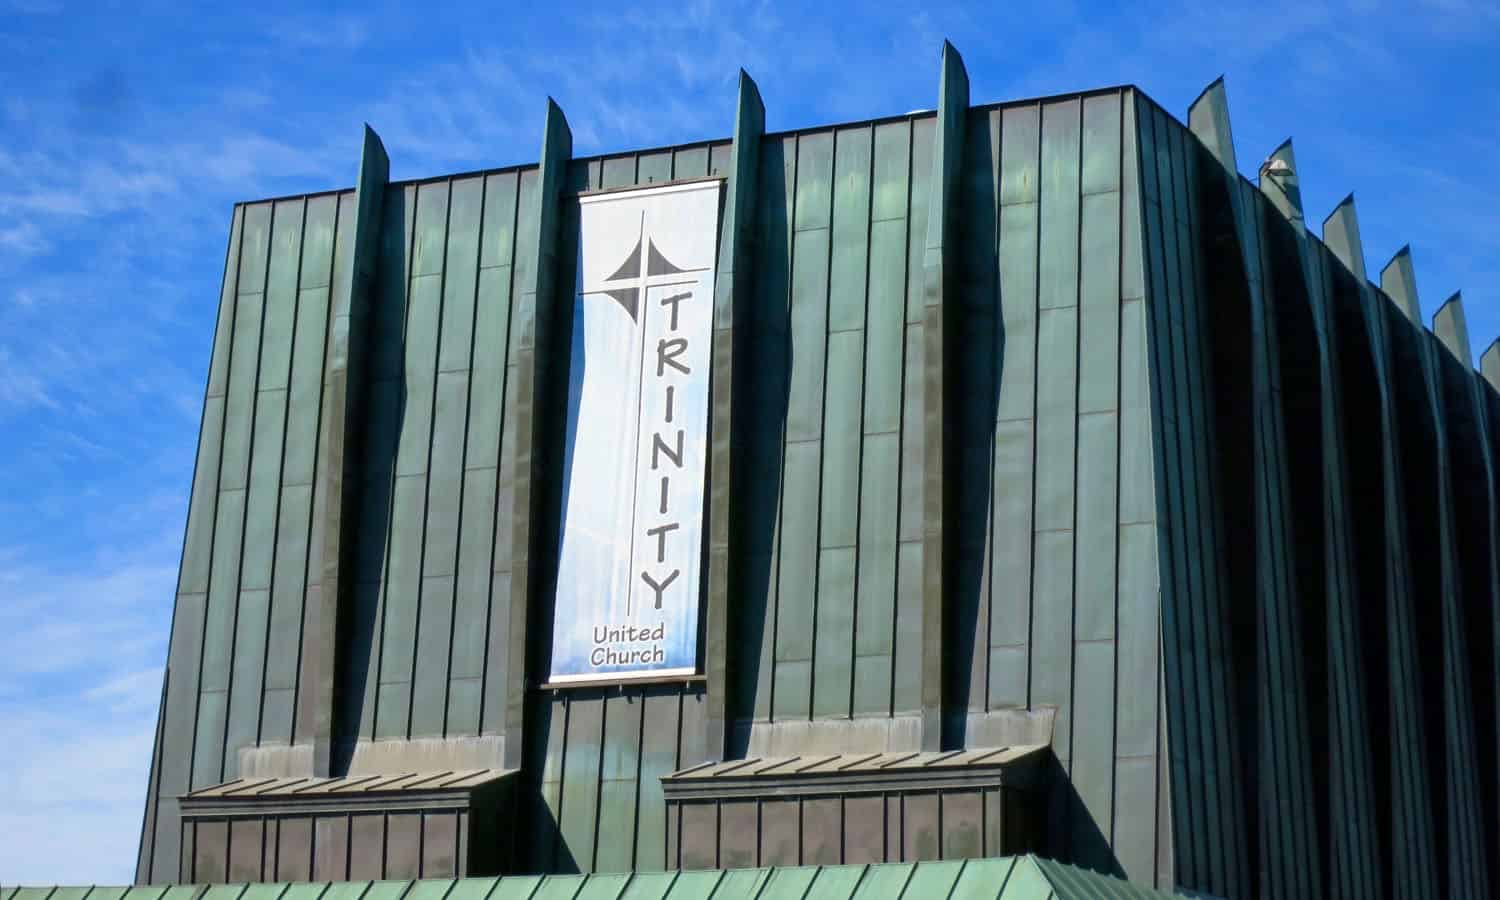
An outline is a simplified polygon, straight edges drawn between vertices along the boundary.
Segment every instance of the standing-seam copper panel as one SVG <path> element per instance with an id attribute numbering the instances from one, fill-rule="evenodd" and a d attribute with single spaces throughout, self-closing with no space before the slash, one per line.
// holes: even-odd
<path id="1" fill-rule="evenodd" d="M 1359 532 L 1352 474 L 1352 453 L 1342 424 L 1349 418 L 1344 387 L 1339 375 L 1346 339 L 1339 326 L 1336 261 L 1323 245 L 1303 233 L 1301 250 L 1312 323 L 1303 323 L 1317 339 L 1317 373 L 1320 396 L 1319 437 L 1322 453 L 1318 503 L 1302 516 L 1320 524 L 1325 567 L 1312 575 L 1324 582 L 1327 597 L 1323 647 L 1329 700 L 1323 712 L 1331 759 L 1344 759 L 1344 765 L 1323 765 L 1328 807 L 1323 824 L 1328 862 L 1324 872 L 1330 895 L 1379 897 L 1385 894 L 1378 871 L 1388 855 L 1381 847 L 1375 746 L 1368 736 L 1372 733 L 1368 681 L 1385 675 L 1370 668 L 1369 634 L 1384 623 L 1382 605 L 1362 603 L 1362 597 L 1380 597 L 1379 590 L 1366 591 L 1366 585 L 1379 585 L 1383 580 L 1361 569 L 1356 551 Z M 1376 547 L 1384 538 L 1370 533 Z"/>
<path id="2" fill-rule="evenodd" d="M 1405 468 L 1411 425 L 1399 414 L 1402 379 L 1411 377 L 1397 365 L 1391 344 L 1393 303 L 1373 287 L 1362 287 L 1364 315 L 1380 406 L 1387 542 L 1389 691 L 1388 704 L 1393 753 L 1390 767 L 1392 798 L 1391 828 L 1395 878 L 1426 896 L 1438 896 L 1438 849 L 1433 800 L 1434 768 L 1430 762 L 1437 749 L 1432 743 L 1427 711 L 1430 701 L 1426 695 L 1434 681 L 1424 673 L 1436 664 L 1419 628 L 1421 591 L 1412 548 L 1412 530 L 1418 526 L 1409 515 Z"/>
<path id="3" fill-rule="evenodd" d="M 1251 808 L 1259 841 L 1258 860 L 1261 890 L 1300 897 L 1320 896 L 1323 860 L 1318 843 L 1320 808 L 1315 804 L 1312 742 L 1314 719 L 1308 710 L 1311 693 L 1304 642 L 1311 615 L 1322 606 L 1297 578 L 1298 562 L 1304 554 L 1321 552 L 1321 546 L 1300 543 L 1295 527 L 1297 501 L 1315 499 L 1299 494 L 1297 450 L 1309 447 L 1308 439 L 1290 443 L 1314 422 L 1291 430 L 1298 420 L 1278 401 L 1286 390 L 1307 386 L 1286 384 L 1283 360 L 1295 358 L 1298 347 L 1283 347 L 1279 327 L 1282 313 L 1274 298 L 1288 289 L 1275 266 L 1274 225 L 1281 225 L 1279 214 L 1262 193 L 1242 184 L 1243 208 L 1253 227 L 1244 232 L 1255 236 L 1254 251 L 1248 257 L 1261 289 L 1252 292 L 1251 383 L 1256 422 L 1255 487 L 1256 592 L 1259 596 L 1255 767 L 1246 766 L 1258 787 Z"/>
<path id="4" fill-rule="evenodd" d="M 1225 596 L 1228 582 L 1216 471 L 1224 447 L 1215 440 L 1215 415 L 1222 402 L 1210 377 L 1215 310 L 1203 295 L 1204 263 L 1193 225 L 1200 193 L 1196 177 L 1200 144 L 1153 103 L 1138 103 L 1137 132 L 1139 136 L 1147 324 L 1156 463 L 1157 531 L 1161 577 L 1162 678 L 1165 711 L 1163 756 L 1170 781 L 1162 795 L 1170 804 L 1170 828 L 1158 833 L 1158 841 L 1171 847 L 1169 862 L 1176 885 L 1229 894 L 1240 891 L 1245 849 L 1234 715 L 1230 707 L 1231 678 Z"/>
<path id="5" fill-rule="evenodd" d="M 1492 883 L 1496 875 L 1493 847 L 1497 839 L 1496 808 L 1489 800 L 1495 796 L 1496 724 L 1494 697 L 1495 648 L 1493 635 L 1496 592 L 1490 500 L 1494 475 L 1479 393 L 1480 383 L 1468 361 L 1467 327 L 1460 327 L 1453 339 L 1463 341 L 1461 358 L 1441 338 L 1450 331 L 1439 326 L 1437 339 L 1428 339 L 1433 385 L 1446 427 L 1454 572 L 1453 591 L 1458 598 L 1456 622 L 1458 633 L 1453 648 L 1466 677 L 1469 694 L 1461 709 L 1470 717 L 1469 757 L 1464 766 L 1465 779 L 1457 788 L 1471 805 L 1467 813 L 1465 861 L 1471 885 Z M 1463 317 L 1461 300 L 1455 295 L 1438 314 L 1438 323 Z"/>
<path id="6" fill-rule="evenodd" d="M 925 240 L 906 213 L 920 204 L 912 183 L 930 175 L 930 151 L 913 152 L 931 142 L 930 116 L 765 138 L 758 179 L 756 260 L 745 393 L 755 431 L 745 452 L 748 488 L 740 547 L 743 554 L 735 628 L 749 643 L 738 676 L 730 714 L 736 721 L 732 746 L 743 747 L 752 723 L 889 715 L 918 709 L 921 511 L 920 374 L 920 319 L 910 322 L 913 246 Z"/>
<path id="7" fill-rule="evenodd" d="M 144 881 L 174 877 L 178 865 L 176 796 L 235 775 L 239 749 L 264 741 L 286 743 L 298 739 L 294 717 L 300 685 L 296 649 L 301 637 L 305 597 L 316 591 L 318 566 L 311 510 L 327 326 L 331 316 L 330 285 L 339 278 L 335 250 L 348 236 L 338 225 L 351 191 L 242 206 L 235 210 L 192 492 L 169 659 L 168 689 L 157 756 L 156 796 L 150 798 L 152 833 L 143 842 L 138 877 Z"/>
<path id="8" fill-rule="evenodd" d="M 505 635 L 509 614 L 507 566 L 495 548 L 508 545 L 508 527 L 495 511 L 502 506 L 501 451 L 507 419 L 513 248 L 518 184 L 530 170 L 512 170 L 393 188 L 387 195 L 381 283 L 373 319 L 359 585 L 355 607 L 353 659 L 346 696 L 363 696 L 363 705 L 346 707 L 341 738 L 472 736 L 504 730 L 493 704 L 503 702 L 506 679 Z"/>
<path id="9" fill-rule="evenodd" d="M 1407 489 L 1408 514 L 1412 516 L 1412 560 L 1422 593 L 1439 601 L 1418 615 L 1418 627 L 1427 651 L 1424 694 L 1431 741 L 1441 740 L 1433 782 L 1437 850 L 1440 858 L 1439 885 L 1453 895 L 1485 896 L 1489 890 L 1479 811 L 1470 674 L 1465 646 L 1464 604 L 1480 600 L 1464 594 L 1459 578 L 1449 437 L 1435 357 L 1442 349 L 1426 329 L 1392 313 L 1390 320 L 1391 347 L 1398 372 L 1400 413 L 1409 439 L 1404 445 L 1404 484 Z"/>
<path id="10" fill-rule="evenodd" d="M 1074 785 L 1051 801 L 1052 851 L 1123 867 L 1134 879 L 1153 880 L 1157 845 L 1151 828 L 1139 829 L 1139 809 L 1156 809 L 1156 498 L 1151 486 L 1151 445 L 1145 310 L 1133 92 L 1113 91 L 971 112 L 964 157 L 961 218 L 958 434 L 960 438 L 956 524 L 958 554 L 946 699 L 950 721 L 970 715 L 958 738 L 975 747 L 986 713 L 1055 707 L 1054 748 Z M 1116 796 L 1130 803 L 1129 827 L 1114 828 Z M 1117 677 L 1138 689 L 1115 691 Z M 1129 850 L 1114 863 L 1114 842 Z"/>
<path id="11" fill-rule="evenodd" d="M 1372 817 L 1380 863 L 1368 876 L 1391 883 L 1403 879 L 1409 844 L 1395 838 L 1390 829 L 1401 813 L 1400 784 L 1404 784 L 1410 717 L 1400 715 L 1398 699 L 1408 695 L 1402 681 L 1395 678 L 1411 648 L 1411 635 L 1397 615 L 1407 602 L 1403 583 L 1391 574 L 1393 555 L 1386 550 L 1393 533 L 1387 521 L 1393 514 L 1388 502 L 1384 399 L 1387 389 L 1382 370 L 1375 368 L 1378 334 L 1371 331 L 1365 313 L 1372 289 L 1343 268 L 1322 244 L 1315 244 L 1329 288 L 1330 332 L 1337 346 L 1333 363 L 1341 397 L 1339 429 L 1347 451 L 1343 478 L 1350 530 L 1348 541 L 1361 602 L 1356 605 L 1354 618 L 1364 648 L 1357 677 L 1365 693 L 1368 734 L 1390 734 L 1390 740 L 1370 746 Z"/>

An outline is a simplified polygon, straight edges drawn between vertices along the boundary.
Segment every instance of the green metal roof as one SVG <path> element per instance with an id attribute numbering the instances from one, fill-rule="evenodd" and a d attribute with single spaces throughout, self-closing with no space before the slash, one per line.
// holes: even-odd
<path id="1" fill-rule="evenodd" d="M 1084 870 L 1028 855 L 1022 857 L 907 863 L 579 875 L 509 876 L 501 878 L 439 879 L 406 882 L 304 883 L 176 887 L 172 900 L 189 897 L 193 900 L 328 900 L 332 897 L 391 900 L 805 900 L 866 900 L 946 898 L 950 900 L 1084 900 L 1107 898 L 1149 900 L 1170 895 Z M 166 900 L 163 886 L 127 888 L 0 887 L 0 900 Z"/>
<path id="2" fill-rule="evenodd" d="M 305 797 L 335 794 L 343 795 L 358 794 L 451 791 L 470 791 L 497 781 L 511 774 L 511 769 L 471 769 L 459 771 L 406 772 L 392 775 L 366 774 L 327 778 L 309 776 L 287 777 L 259 777 L 241 778 L 188 792 L 182 799 L 226 798 L 240 800 L 293 796 Z M 75 900 L 71 898 L 55 897 L 51 900 Z"/>

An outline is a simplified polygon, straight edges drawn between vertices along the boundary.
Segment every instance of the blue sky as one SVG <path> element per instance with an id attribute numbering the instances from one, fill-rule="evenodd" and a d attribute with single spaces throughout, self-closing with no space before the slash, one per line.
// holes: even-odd
<path id="1" fill-rule="evenodd" d="M 376 2 L 324 13 L 264 1 L 232 9 L 139 3 L 77 7 L 47 0 L 0 0 L 0 836 L 0 882 L 126 883 L 132 873 L 221 270 L 233 201 L 352 185 L 365 120 L 382 134 L 398 179 L 533 160 L 549 93 L 568 113 L 578 154 L 728 136 L 739 66 L 758 79 L 772 130 L 934 107 L 941 39 L 950 38 L 966 58 L 976 104 L 1130 81 L 1181 117 L 1206 82 L 1226 74 L 1241 169 L 1250 170 L 1288 134 L 1295 138 L 1308 221 L 1318 223 L 1347 192 L 1356 191 L 1371 271 L 1411 242 L 1427 316 L 1454 290 L 1464 288 L 1476 354 L 1500 331 L 1500 4 L 1493 0 L 1360 1 L 1329 5 L 1271 0 L 1237 6 L 1167 0 L 1146 13 L 1065 1 L 964 6 L 820 3 L 809 13 L 791 5 L 707 2 L 604 4 L 527 3 L 401 8 Z"/>

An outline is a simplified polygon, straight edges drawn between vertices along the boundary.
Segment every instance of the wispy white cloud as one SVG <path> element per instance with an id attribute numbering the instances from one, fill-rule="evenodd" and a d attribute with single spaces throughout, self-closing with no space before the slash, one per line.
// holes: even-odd
<path id="1" fill-rule="evenodd" d="M 0 347 L 0 407 L 18 407 L 43 406 L 55 409 L 56 403 L 48 393 L 41 378 L 32 372 L 22 370 L 13 363 L 9 353 L 4 347 Z"/>
<path id="2" fill-rule="evenodd" d="M 266 34 L 274 41 L 296 50 L 322 49 L 353 50 L 365 45 L 370 36 L 371 26 L 366 18 L 349 15 L 288 15 L 282 14 L 269 21 L 265 28 Z"/>
<path id="3" fill-rule="evenodd" d="M 0 770 L 0 793 L 7 799 L 0 807 L 0 831 L 10 837 L 0 844 L 0 869 L 8 883 L 54 884 L 60 881 L 82 884 L 131 884 L 154 731 L 154 707 L 147 711 L 137 706 L 124 710 L 108 702 L 74 700 L 49 711 L 30 701 L 0 698 L 0 716 L 7 722 L 6 763 Z"/>
<path id="4" fill-rule="evenodd" d="M 8 254 L 18 256 L 30 256 L 44 251 L 49 245 L 42 234 L 41 228 L 35 222 L 20 222 L 10 227 L 0 226 L 0 254 Z"/>
<path id="5" fill-rule="evenodd" d="M 88 700 L 108 703 L 115 714 L 155 714 L 158 706 L 153 700 L 162 683 L 163 667 L 158 665 L 134 671 L 124 672 L 85 691 L 83 696 Z"/>
<path id="6" fill-rule="evenodd" d="M 0 721 L 5 721 L 4 765 L 0 765 L 0 832 L 11 836 L 0 844 L 0 872 L 8 883 L 129 883 L 148 776 L 170 607 L 162 603 L 174 590 L 177 532 L 159 527 L 138 532 L 146 539 L 92 550 L 60 559 L 27 545 L 0 548 Z M 118 511 L 129 518 L 138 514 L 127 506 Z"/>

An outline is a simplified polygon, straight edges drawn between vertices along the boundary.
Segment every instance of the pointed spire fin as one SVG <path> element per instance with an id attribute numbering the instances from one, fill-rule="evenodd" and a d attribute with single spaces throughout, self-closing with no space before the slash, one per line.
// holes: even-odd
<path id="1" fill-rule="evenodd" d="M 1480 370 L 1483 377 L 1493 389 L 1500 392 L 1500 338 L 1496 338 L 1481 355 Z"/>
<path id="2" fill-rule="evenodd" d="M 1353 193 L 1340 202 L 1324 221 L 1322 228 L 1324 242 L 1338 259 L 1357 276 L 1362 286 L 1368 279 L 1361 235 Z"/>
<path id="3" fill-rule="evenodd" d="M 951 542 L 944 532 L 953 500 L 948 472 L 958 450 L 943 425 L 959 390 L 951 374 L 956 365 L 958 263 L 956 252 L 961 240 L 956 223 L 971 85 L 962 58 L 950 42 L 943 42 L 923 265 L 924 370 L 921 383 L 925 414 L 923 421 L 925 491 L 921 512 L 924 528 L 920 670 L 922 720 L 920 746 L 927 751 L 943 747 L 944 608 L 950 594 Z"/>
<path id="4" fill-rule="evenodd" d="M 1287 137 L 1267 158 L 1260 168 L 1258 178 L 1260 188 L 1282 215 L 1300 229 L 1305 228 L 1297 165 L 1292 139 Z"/>
<path id="5" fill-rule="evenodd" d="M 1381 287 L 1412 322 L 1420 326 L 1422 322 L 1419 297 L 1411 253 L 1409 245 L 1401 248 L 1381 271 L 1380 282 Z"/>
<path id="6" fill-rule="evenodd" d="M 1446 348 L 1467 368 L 1472 368 L 1472 352 L 1470 346 L 1465 310 L 1460 292 L 1455 292 L 1435 313 L 1433 323 L 1433 331 Z"/>
<path id="7" fill-rule="evenodd" d="M 1230 173 L 1238 173 L 1227 96 L 1224 80 L 1222 75 L 1206 87 L 1189 107 L 1189 128 Z"/>

